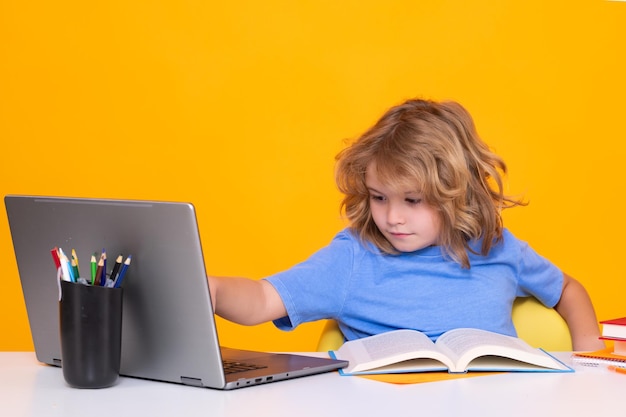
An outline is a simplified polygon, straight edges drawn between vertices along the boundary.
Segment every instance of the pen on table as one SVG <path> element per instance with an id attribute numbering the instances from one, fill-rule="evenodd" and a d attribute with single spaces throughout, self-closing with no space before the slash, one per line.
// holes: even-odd
<path id="1" fill-rule="evenodd" d="M 612 365 L 608 366 L 608 369 L 615 372 L 622 374 L 626 374 L 626 368 Z"/>
<path id="2" fill-rule="evenodd" d="M 95 277 L 94 285 L 101 285 L 102 273 L 103 275 L 104 260 L 102 256 L 101 256 L 99 261 L 98 262 Z"/>
<path id="3" fill-rule="evenodd" d="M 131 262 L 131 255 L 129 255 L 122 266 L 117 278 L 114 283 L 114 288 L 119 288 L 121 284 L 129 266 Z"/>
<path id="4" fill-rule="evenodd" d="M 96 254 L 98 253 L 93 253 L 90 260 L 91 272 L 91 279 L 90 283 L 93 285 L 95 280 L 97 269 L 97 265 Z"/>

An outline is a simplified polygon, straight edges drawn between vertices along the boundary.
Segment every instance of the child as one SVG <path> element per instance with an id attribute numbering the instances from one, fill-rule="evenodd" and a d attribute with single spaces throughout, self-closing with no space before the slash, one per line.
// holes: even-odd
<path id="1" fill-rule="evenodd" d="M 502 224 L 501 209 L 524 204 L 503 194 L 502 176 L 506 174 L 506 165 L 477 135 L 471 116 L 456 102 L 438 102 L 414 99 L 392 108 L 367 132 L 337 156 L 336 184 L 344 195 L 342 206 L 351 225 L 336 235 L 329 245 L 315 253 L 307 260 L 287 270 L 258 281 L 244 278 L 209 277 L 216 313 L 229 320 L 249 325 L 272 321 L 283 330 L 293 329 L 301 323 L 328 318 L 336 320 L 345 337 L 349 340 L 400 328 L 418 329 L 434 340 L 448 329 L 463 327 L 479 328 L 509 335 L 516 335 L 511 316 L 514 298 L 533 296 L 549 307 L 554 307 L 569 325 L 574 350 L 593 350 L 603 348 L 592 303 L 582 285 L 535 252 L 525 243 L 515 238 Z"/>

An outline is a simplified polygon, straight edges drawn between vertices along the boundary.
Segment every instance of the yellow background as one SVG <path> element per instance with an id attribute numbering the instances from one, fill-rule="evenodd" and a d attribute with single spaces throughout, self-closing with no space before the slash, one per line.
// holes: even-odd
<path id="1" fill-rule="evenodd" d="M 623 167 L 626 163 L 624 120 L 626 89 L 626 3 L 590 1 L 356 1 L 316 0 L 300 1 L 112 0 L 104 2 L 0 0 L 0 195 L 7 193 L 190 201 L 196 204 L 209 273 L 259 278 L 291 266 L 327 243 L 344 224 L 338 213 L 339 197 L 333 178 L 334 156 L 348 138 L 354 138 L 372 124 L 388 107 L 410 97 L 459 100 L 471 111 L 482 137 L 507 161 L 510 169 L 509 193 L 524 193 L 531 205 L 506 212 L 505 222 L 512 231 L 588 287 L 600 319 L 626 315 L 624 259 L 626 229 Z M 6 217 L 0 215 L 0 350 L 33 350 Z M 280 332 L 269 325 L 245 327 L 219 321 L 223 345 L 276 350 L 313 350 L 322 323 L 307 324 L 293 332 Z"/>

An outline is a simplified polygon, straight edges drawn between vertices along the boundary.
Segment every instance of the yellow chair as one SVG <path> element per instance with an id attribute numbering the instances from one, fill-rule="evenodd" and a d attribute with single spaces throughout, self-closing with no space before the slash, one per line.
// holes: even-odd
<path id="1" fill-rule="evenodd" d="M 572 346 L 571 337 L 569 329 L 564 319 L 552 308 L 546 307 L 533 297 L 517 298 L 513 304 L 512 316 L 513 322 L 519 337 L 534 347 L 540 347 L 547 351 L 572 351 Z"/>
<path id="2" fill-rule="evenodd" d="M 519 337 L 534 347 L 540 347 L 548 351 L 572 351 L 572 346 L 570 333 L 567 325 L 563 319 L 554 309 L 545 307 L 533 297 L 515 299 L 512 314 L 512 318 Z M 317 351 L 325 351 L 334 350 L 340 347 L 344 340 L 343 336 L 335 320 L 328 320 L 324 327 L 320 338 L 318 342 Z"/>

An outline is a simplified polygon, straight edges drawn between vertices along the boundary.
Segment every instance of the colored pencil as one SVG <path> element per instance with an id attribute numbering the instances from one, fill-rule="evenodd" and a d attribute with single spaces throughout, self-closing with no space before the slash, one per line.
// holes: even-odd
<path id="1" fill-rule="evenodd" d="M 119 288 L 123 280 L 129 266 L 131 262 L 131 255 L 129 255 L 126 260 L 122 266 L 114 285 L 115 288 Z"/>
<path id="2" fill-rule="evenodd" d="M 97 269 L 97 261 L 96 257 L 97 253 L 93 253 L 90 260 L 91 272 L 91 278 L 90 282 L 92 286 L 93 285 L 95 280 Z"/>
<path id="3" fill-rule="evenodd" d="M 101 285 L 101 281 L 103 273 L 104 261 L 103 257 L 101 256 L 99 261 L 98 262 L 95 277 L 94 285 Z"/>
<path id="4" fill-rule="evenodd" d="M 55 265 L 57 270 L 61 267 L 61 264 L 57 247 L 55 247 L 50 251 Z"/>
<path id="5" fill-rule="evenodd" d="M 120 270 L 123 260 L 123 256 L 121 253 L 116 259 L 113 269 L 109 278 L 113 281 L 115 281 Z"/>
<path id="6" fill-rule="evenodd" d="M 106 250 L 103 248 L 102 252 L 103 266 L 102 274 L 100 284 L 101 286 L 105 286 L 107 277 L 106 273 L 107 269 L 107 257 Z"/>

